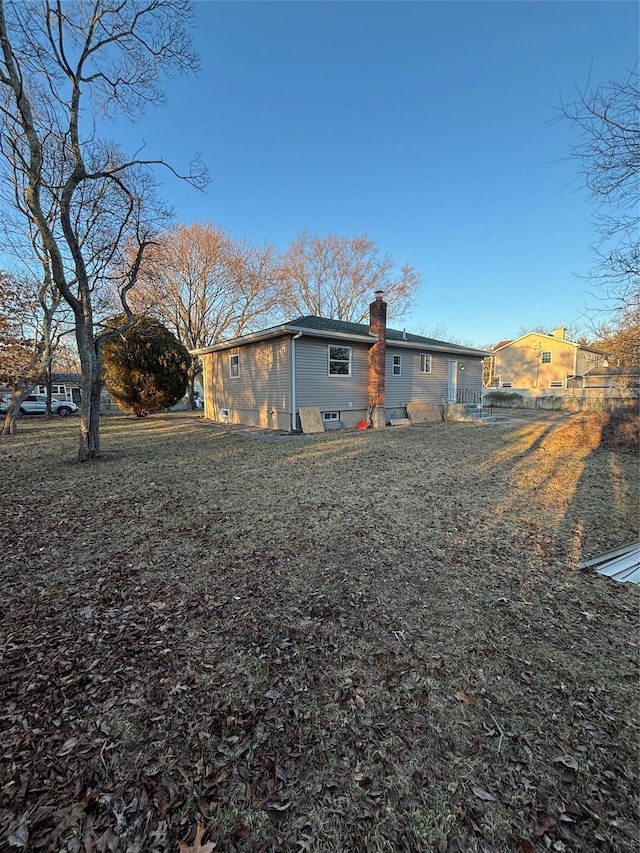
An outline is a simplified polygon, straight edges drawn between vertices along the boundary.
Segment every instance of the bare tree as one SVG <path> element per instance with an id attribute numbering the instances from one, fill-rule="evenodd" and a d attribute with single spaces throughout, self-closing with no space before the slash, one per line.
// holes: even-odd
<path id="1" fill-rule="evenodd" d="M 246 240 L 234 240 L 225 230 L 206 223 L 195 223 L 187 226 L 180 225 L 162 235 L 147 256 L 139 276 L 139 283 L 130 300 L 137 313 L 144 313 L 159 320 L 174 332 L 181 343 L 190 351 L 251 330 L 272 312 L 279 299 L 279 268 L 275 250 L 270 245 L 258 246 Z M 194 405 L 194 383 L 202 369 L 198 359 L 194 359 L 190 369 L 189 384 L 190 404 Z"/>
<path id="2" fill-rule="evenodd" d="M 187 33 L 192 8 L 185 0 L 151 0 L 110 4 L 103 0 L 75 3 L 47 0 L 37 5 L 0 0 L 0 68 L 2 132 L 1 150 L 9 166 L 3 177 L 14 197 L 15 210 L 24 214 L 27 229 L 33 226 L 50 267 L 52 283 L 73 312 L 82 374 L 79 461 L 100 456 L 99 410 L 102 379 L 102 343 L 119 332 L 100 330 L 95 308 L 108 284 L 117 292 L 124 314 L 131 317 L 126 295 L 136 283 L 141 261 L 168 213 L 155 199 L 154 166 L 167 164 L 139 156 L 126 157 L 115 144 L 99 139 L 87 118 L 97 113 L 108 119 L 120 114 L 132 119 L 148 105 L 162 101 L 159 81 L 162 70 L 184 72 L 196 64 Z M 205 174 L 197 165 L 185 178 L 197 186 L 205 182 Z M 133 256 L 126 252 L 134 244 Z"/>
<path id="3" fill-rule="evenodd" d="M 595 339 L 600 347 L 609 353 L 612 365 L 631 366 L 640 364 L 640 281 L 635 281 L 635 290 L 631 295 L 628 305 L 614 314 L 610 321 L 604 321 L 597 325 L 594 330 Z"/>
<path id="4" fill-rule="evenodd" d="M 634 302 L 634 283 L 640 276 L 639 228 L 640 224 L 640 89 L 637 65 L 622 82 L 614 81 L 591 90 L 580 90 L 576 101 L 560 105 L 561 118 L 569 119 L 578 133 L 580 142 L 571 149 L 571 154 L 580 164 L 580 175 L 591 198 L 596 204 L 595 223 L 599 239 L 593 247 L 595 265 L 589 277 L 598 284 L 607 308 L 620 309 Z"/>
<path id="5" fill-rule="evenodd" d="M 0 273 L 0 374 L 0 379 L 12 387 L 11 401 L 5 416 L 2 435 L 14 435 L 17 428 L 17 417 L 21 404 L 36 382 L 42 381 L 51 363 L 58 344 L 65 330 L 55 319 L 61 296 L 52 286 L 47 276 L 40 285 L 31 279 L 20 281 L 7 273 Z"/>
<path id="6" fill-rule="evenodd" d="M 388 307 L 389 316 L 400 317 L 409 311 L 422 277 L 415 267 L 406 264 L 398 269 L 392 256 L 380 254 L 374 242 L 365 235 L 349 238 L 329 234 L 323 237 L 312 237 L 304 230 L 283 255 L 283 303 L 292 311 L 351 322 L 361 322 L 367 317 L 373 293 L 383 289 Z"/>

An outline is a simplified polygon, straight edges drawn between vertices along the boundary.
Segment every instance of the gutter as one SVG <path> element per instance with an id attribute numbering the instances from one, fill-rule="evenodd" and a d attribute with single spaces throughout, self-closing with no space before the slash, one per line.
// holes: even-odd
<path id="1" fill-rule="evenodd" d="M 311 327 L 302 327 L 291 324 L 283 324 L 260 332 L 251 333 L 206 347 L 190 351 L 192 355 L 199 356 L 210 353 L 230 349 L 250 343 L 255 343 L 277 337 L 290 334 L 296 337 L 303 336 L 339 340 L 355 343 L 361 342 L 371 346 L 378 338 L 369 334 L 359 335 L 347 332 L 315 329 Z M 454 355 L 483 358 L 493 354 L 487 351 L 458 345 L 449 345 L 445 342 L 415 341 L 398 340 L 387 335 L 386 342 L 387 348 L 393 347 L 449 353 Z"/>
<path id="2" fill-rule="evenodd" d="M 292 432 L 297 432 L 297 415 L 296 392 L 296 376 L 295 341 L 302 337 L 302 332 L 300 331 L 291 337 L 291 369 L 290 373 L 291 377 L 291 428 Z"/>

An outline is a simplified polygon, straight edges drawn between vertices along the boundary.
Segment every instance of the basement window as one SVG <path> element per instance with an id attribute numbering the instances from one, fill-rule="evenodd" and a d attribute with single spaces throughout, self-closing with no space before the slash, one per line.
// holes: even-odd
<path id="1" fill-rule="evenodd" d="M 231 354 L 230 357 L 230 378 L 239 378 L 239 354 Z"/>
<path id="2" fill-rule="evenodd" d="M 552 362 L 552 352 L 550 351 L 542 351 L 541 354 L 541 363 L 544 364 L 551 364 Z"/>
<path id="3" fill-rule="evenodd" d="M 401 355 L 393 355 L 392 360 L 392 375 L 397 376 L 401 376 L 401 359 L 402 359 Z"/>
<path id="4" fill-rule="evenodd" d="M 351 376 L 351 347 L 335 346 L 329 345 L 328 350 L 328 374 L 339 376 Z"/>
<path id="5" fill-rule="evenodd" d="M 512 382 L 502 382 L 501 385 L 502 388 L 512 388 Z"/>
<path id="6" fill-rule="evenodd" d="M 326 422 L 334 422 L 339 421 L 340 417 L 339 412 L 322 412 L 322 420 Z"/>
<path id="7" fill-rule="evenodd" d="M 563 388 L 564 386 L 564 382 L 562 381 L 551 381 L 549 387 L 554 388 Z"/>
<path id="8" fill-rule="evenodd" d="M 420 373 L 426 374 L 431 373 L 431 355 L 422 353 L 420 355 Z"/>

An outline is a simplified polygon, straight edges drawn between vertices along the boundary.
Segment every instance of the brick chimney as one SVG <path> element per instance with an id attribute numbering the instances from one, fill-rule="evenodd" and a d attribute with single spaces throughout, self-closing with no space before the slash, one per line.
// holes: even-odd
<path id="1" fill-rule="evenodd" d="M 369 404 L 372 408 L 371 420 L 374 428 L 384 427 L 386 423 L 385 412 L 385 372 L 386 350 L 386 323 L 387 305 L 383 299 L 383 290 L 375 291 L 375 299 L 370 305 L 370 334 L 378 339 L 371 347 L 368 356 L 368 386 Z"/>

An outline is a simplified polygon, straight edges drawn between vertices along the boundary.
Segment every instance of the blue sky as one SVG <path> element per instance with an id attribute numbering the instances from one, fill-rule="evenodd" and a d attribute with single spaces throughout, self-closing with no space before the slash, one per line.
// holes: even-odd
<path id="1" fill-rule="evenodd" d="M 204 194 L 165 177 L 162 191 L 181 222 L 210 221 L 234 234 L 285 248 L 300 230 L 349 236 L 367 233 L 384 252 L 418 267 L 424 280 L 413 313 L 393 324 L 408 329 L 436 327 L 450 338 L 484 346 L 517 335 L 525 328 L 580 322 L 586 306 L 594 304 L 587 282 L 575 276 L 589 270 L 593 210 L 577 180 L 578 163 L 566 158 L 576 138 L 568 122 L 552 123 L 562 98 L 572 100 L 578 87 L 623 78 L 638 60 L 639 6 L 634 2 L 196 2 L 195 44 L 203 65 L 197 78 L 176 78 L 166 85 L 168 107 L 148 113 L 134 127 L 117 126 L 111 133 L 128 147 L 144 139 L 148 155 L 159 155 L 181 167 L 199 150 L 211 172 L 212 182 Z"/>

